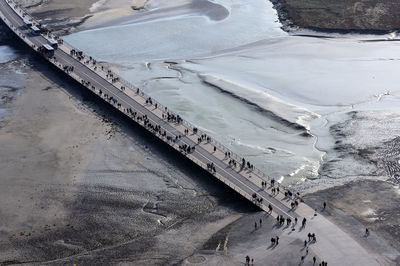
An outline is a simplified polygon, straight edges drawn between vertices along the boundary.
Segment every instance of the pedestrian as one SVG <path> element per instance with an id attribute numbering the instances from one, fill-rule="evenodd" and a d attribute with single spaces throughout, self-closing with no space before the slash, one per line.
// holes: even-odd
<path id="1" fill-rule="evenodd" d="M 254 265 L 254 259 L 252 257 L 251 262 L 251 264 Z"/>
<path id="2" fill-rule="evenodd" d="M 325 210 L 326 206 L 326 202 L 324 202 L 323 205 L 323 210 Z"/>
<path id="3" fill-rule="evenodd" d="M 297 224 L 297 217 L 295 217 L 295 224 Z"/>
<path id="4" fill-rule="evenodd" d="M 262 219 L 260 217 L 260 228 L 262 224 Z"/>
<path id="5" fill-rule="evenodd" d="M 307 246 L 306 251 L 306 255 L 308 255 L 308 252 L 309 250 Z"/>
<path id="6" fill-rule="evenodd" d="M 307 241 L 305 239 L 304 243 L 304 247 L 308 246 L 307 245 Z"/>
<path id="7" fill-rule="evenodd" d="M 366 228 L 365 235 L 368 236 L 369 236 L 369 230 L 370 229 Z"/>
<path id="8" fill-rule="evenodd" d="M 279 243 L 279 238 L 280 237 L 276 236 L 276 245 L 280 244 Z"/>
<path id="9" fill-rule="evenodd" d="M 305 262 L 304 261 L 304 256 L 301 256 L 301 263 Z"/>
<path id="10" fill-rule="evenodd" d="M 247 256 L 245 257 L 246 261 L 246 265 L 249 265 L 250 261 L 250 260 L 249 256 Z"/>
<path id="11" fill-rule="evenodd" d="M 316 257 L 314 255 L 313 260 L 313 266 L 316 262 Z"/>
<path id="12" fill-rule="evenodd" d="M 274 246 L 275 244 L 275 238 L 271 238 L 271 245 Z"/>

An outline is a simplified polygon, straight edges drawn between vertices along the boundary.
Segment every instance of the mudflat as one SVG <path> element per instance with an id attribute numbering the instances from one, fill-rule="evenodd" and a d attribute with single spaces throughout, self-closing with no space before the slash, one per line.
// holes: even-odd
<path id="1" fill-rule="evenodd" d="M 297 265 L 304 252 L 303 242 L 290 236 L 290 231 L 276 226 L 274 219 L 258 211 L 234 193 L 177 155 L 172 155 L 168 148 L 161 145 L 112 109 L 54 70 L 38 57 L 25 53 L 21 49 L 19 58 L 0 65 L 2 87 L 7 88 L 7 115 L 0 125 L 0 183 L 0 263 L 5 265 L 18 263 L 57 265 L 85 264 L 188 265 L 243 265 L 245 255 L 251 255 L 255 260 L 262 259 L 274 265 Z M 356 182 L 307 195 L 304 200 L 346 231 L 372 252 L 382 254 L 389 266 L 399 264 L 398 237 L 398 202 L 397 191 L 390 183 Z M 64 17 L 83 15 L 72 8 L 64 7 Z M 277 236 L 281 237 L 281 244 L 277 247 L 270 244 L 270 239 Z M 311 247 L 304 263 L 310 263 L 315 255 Z M 366 226 L 372 229 L 371 237 L 362 237 Z M 328 201 L 328 208 L 322 212 L 320 204 Z M 8 41 L 18 52 L 19 46 L 13 40 Z M 94 5 L 89 0 L 85 5 L 88 10 Z M 37 16 L 45 16 L 37 5 Z M 47 7 L 50 15 L 52 7 L 50 0 Z M 321 175 L 328 173 L 321 169 Z"/>

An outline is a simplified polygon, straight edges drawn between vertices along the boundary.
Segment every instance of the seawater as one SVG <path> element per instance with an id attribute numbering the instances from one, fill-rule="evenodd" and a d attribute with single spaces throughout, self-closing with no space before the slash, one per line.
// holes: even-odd
<path id="1" fill-rule="evenodd" d="M 17 58 L 18 56 L 17 52 L 9 46 L 5 45 L 0 45 L 0 64 L 6 63 L 13 60 Z"/>

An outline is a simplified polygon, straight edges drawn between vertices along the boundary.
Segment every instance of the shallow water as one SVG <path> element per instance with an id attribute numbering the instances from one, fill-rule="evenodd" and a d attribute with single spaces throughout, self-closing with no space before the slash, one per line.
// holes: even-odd
<path id="1" fill-rule="evenodd" d="M 18 53 L 13 49 L 9 46 L 4 45 L 0 45 L 0 64 L 5 63 L 6 63 L 15 59 L 18 57 Z"/>
<path id="2" fill-rule="evenodd" d="M 288 185 L 298 184 L 318 177 L 318 170 L 326 149 L 332 141 L 328 133 L 329 120 L 334 119 L 335 115 L 353 110 L 390 109 L 398 105 L 397 71 L 399 66 L 400 43 L 384 41 L 388 36 L 332 35 L 328 38 L 306 37 L 290 35 L 280 29 L 276 13 L 270 2 L 263 0 L 225 0 L 211 1 L 216 5 L 222 6 L 229 11 L 229 16 L 221 20 L 211 20 L 205 11 L 181 12 L 191 1 L 180 1 L 181 7 L 174 5 L 175 15 L 169 11 L 163 14 L 163 6 L 154 0 L 148 6 L 157 8 L 158 15 L 144 21 L 122 20 L 113 26 L 80 32 L 66 37 L 67 41 L 98 59 L 112 63 L 115 70 L 127 80 L 140 87 L 163 104 L 182 115 L 186 119 L 209 132 L 215 138 L 252 162 L 269 175 Z M 384 39 L 379 42 L 364 42 L 370 39 Z"/>
<path id="3" fill-rule="evenodd" d="M 18 95 L 17 91 L 9 87 L 10 81 L 5 73 L 2 65 L 15 59 L 19 56 L 17 51 L 8 46 L 4 45 L 0 47 L 0 84 L 0 122 L 2 122 L 5 116 L 9 114 L 10 108 L 9 103 Z"/>

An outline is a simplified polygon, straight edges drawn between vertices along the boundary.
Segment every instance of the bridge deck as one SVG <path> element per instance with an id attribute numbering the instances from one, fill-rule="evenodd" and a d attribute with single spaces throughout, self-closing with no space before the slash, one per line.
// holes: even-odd
<path id="1" fill-rule="evenodd" d="M 281 215 L 292 218 L 299 216 L 291 208 L 290 204 L 294 198 L 285 198 L 282 192 L 273 196 L 268 189 L 261 186 L 262 182 L 269 181 L 262 172 L 255 169 L 241 166 L 241 158 L 214 140 L 198 142 L 198 138 L 205 133 L 199 131 L 195 132 L 194 127 L 185 121 L 177 122 L 168 121 L 165 116 L 170 111 L 160 104 L 155 105 L 154 99 L 152 104 L 146 103 L 147 96 L 122 80 L 113 82 L 107 75 L 108 71 L 89 60 L 89 56 L 84 56 L 80 61 L 77 56 L 71 55 L 71 51 L 76 49 L 63 42 L 55 50 L 53 58 L 45 57 L 48 61 L 65 72 L 70 76 L 85 86 L 136 122 L 178 151 L 183 153 L 185 156 L 204 169 L 209 171 L 207 165 L 212 163 L 215 167 L 216 172 L 211 172 L 214 176 L 252 202 L 256 204 L 263 210 L 268 211 L 268 204 L 273 207 L 272 216 Z M 28 27 L 24 27 L 28 18 L 33 21 L 33 24 L 38 25 L 24 10 L 11 1 L 5 0 L 0 0 L 0 16 L 15 34 L 34 50 L 38 52 L 40 47 L 49 43 L 48 38 L 59 38 L 49 33 L 32 35 Z M 184 145 L 196 148 L 193 152 L 182 152 L 179 146 Z M 148 123 L 154 126 L 159 126 L 161 130 L 157 132 L 149 128 Z M 254 192 L 263 203 L 256 203 L 253 198 Z M 63 66 L 72 66 L 74 71 L 65 71 Z M 235 159 L 237 166 L 229 165 L 230 159 Z M 145 116 L 149 121 L 145 124 L 143 119 L 137 118 Z M 228 152 L 233 155 L 230 157 L 224 156 Z M 158 132 L 166 132 L 166 136 L 164 136 Z M 136 116 L 132 116 L 132 112 L 136 112 Z M 122 85 L 126 89 L 121 89 Z"/>

